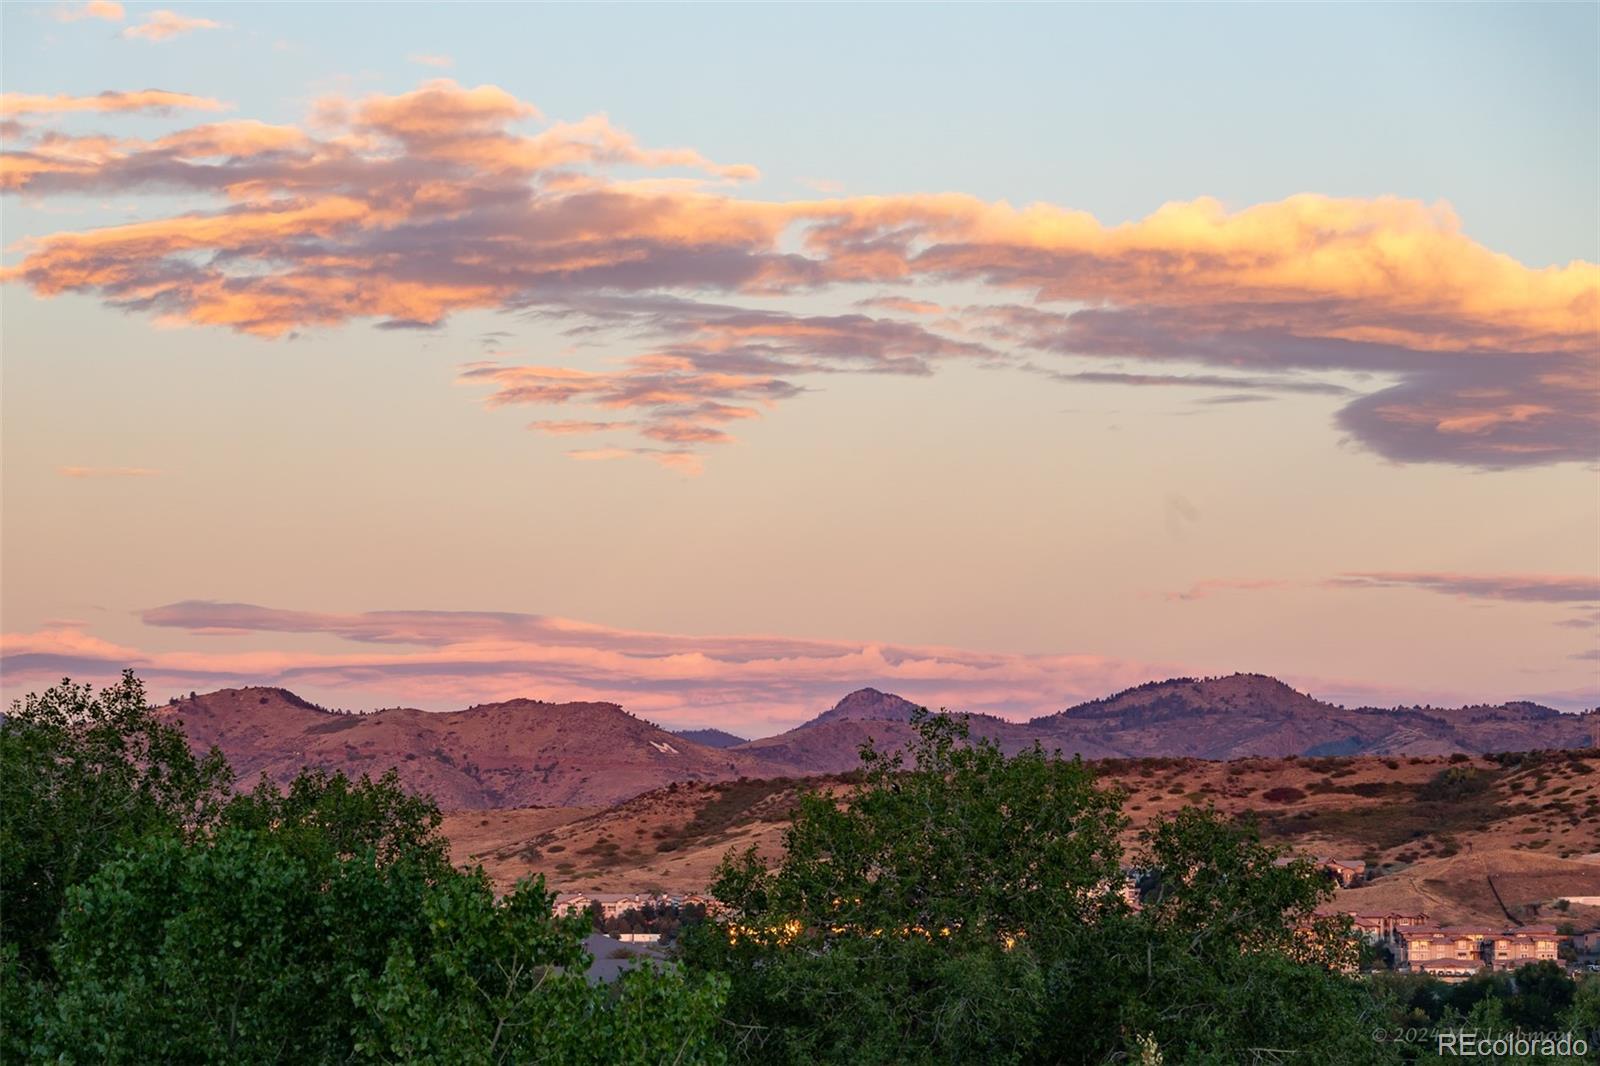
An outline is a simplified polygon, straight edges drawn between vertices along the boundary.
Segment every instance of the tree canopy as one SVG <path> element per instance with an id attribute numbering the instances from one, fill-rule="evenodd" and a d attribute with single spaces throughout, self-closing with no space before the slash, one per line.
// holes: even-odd
<path id="1" fill-rule="evenodd" d="M 132 674 L 100 692 L 67 682 L 15 705 L 0 727 L 0 931 L 0 1060 L 53 1062 L 566 1064 L 831 1063 L 1389 1063 L 1435 1061 L 1429 1044 L 1397 1035 L 1456 1025 L 1487 1031 L 1573 1029 L 1600 1047 L 1600 983 L 1573 981 L 1550 963 L 1450 986 L 1412 975 L 1350 976 L 1356 943 L 1346 921 L 1317 915 L 1333 888 L 1308 862 L 1287 862 L 1253 830 L 1206 807 L 1185 807 L 1130 839 L 1119 792 L 1099 786 L 1089 765 L 1035 747 L 1009 757 L 952 716 L 917 714 L 915 743 L 902 755 L 864 748 L 862 774 L 803 795 L 774 863 L 752 850 L 727 855 L 711 888 L 722 909 L 683 928 L 676 962 L 633 970 L 609 986 L 586 981 L 588 916 L 557 917 L 542 879 L 526 880 L 499 897 L 482 870 L 453 867 L 433 801 L 406 793 L 392 772 L 376 780 L 305 770 L 284 789 L 265 780 L 240 793 L 219 754 L 193 755 L 178 726 L 153 713 Z M 1130 875 L 1138 880 L 1139 906 L 1124 897 Z"/>
<path id="2" fill-rule="evenodd" d="M 100 693 L 68 682 L 14 706 L 0 730 L 6 826 L 0 840 L 5 941 L 0 956 L 1 1057 L 7 1061 L 223 1063 L 363 1062 L 481 1064 L 716 1063 L 726 1057 L 713 1032 L 726 979 L 642 966 L 608 988 L 585 980 L 587 917 L 557 918 L 542 880 L 527 880 L 498 900 L 484 872 L 452 868 L 433 801 L 405 793 L 392 773 L 375 782 L 308 770 L 282 790 L 265 780 L 248 793 L 230 795 L 231 776 L 220 756 L 193 757 L 180 730 L 151 712 L 132 674 Z"/>
<path id="3" fill-rule="evenodd" d="M 1355 950 L 1346 924 L 1314 916 L 1332 888 L 1307 862 L 1282 865 L 1252 830 L 1209 809 L 1190 808 L 1152 825 L 1135 853 L 1124 855 L 1122 795 L 1097 785 L 1088 766 L 1033 747 L 1009 758 L 987 739 L 971 740 L 961 718 L 923 713 L 913 719 L 918 737 L 904 757 L 864 749 L 862 786 L 850 792 L 814 793 L 800 801 L 778 862 L 769 866 L 754 851 L 728 856 L 712 889 L 730 910 L 721 926 L 704 927 L 686 939 L 692 967 L 732 975 L 725 1025 L 734 1057 L 748 1062 L 887 1062 L 1096 1063 L 1163 1055 L 1171 1062 L 1221 1064 L 1290 1054 L 1302 1062 L 1390 1062 L 1390 1050 L 1369 1039 L 1377 1003 L 1338 972 Z M 1120 894 L 1130 867 L 1146 888 L 1144 907 L 1135 910 Z"/>

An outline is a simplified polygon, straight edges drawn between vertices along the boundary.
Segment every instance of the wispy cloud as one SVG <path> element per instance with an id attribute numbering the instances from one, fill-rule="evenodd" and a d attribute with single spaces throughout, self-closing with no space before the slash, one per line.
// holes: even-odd
<path id="1" fill-rule="evenodd" d="M 567 457 L 581 461 L 606 461 L 639 457 L 650 460 L 666 468 L 675 470 L 690 476 L 697 476 L 703 473 L 703 460 L 700 455 L 687 448 L 633 447 L 601 447 L 597 448 L 567 449 L 564 453 Z"/>
<path id="2" fill-rule="evenodd" d="M 288 610 L 241 603 L 183 601 L 140 612 L 145 625 L 184 632 L 198 642 L 190 651 L 157 651 L 102 639 L 77 622 L 50 623 L 37 631 L 0 636 L 0 672 L 9 687 L 54 681 L 67 674 L 83 680 L 109 679 L 127 665 L 137 669 L 157 694 L 245 684 L 278 684 L 321 699 L 361 707 L 405 704 L 441 710 L 512 697 L 613 701 L 668 724 L 739 726 L 758 734 L 790 728 L 861 685 L 892 691 L 925 705 L 1027 719 L 1150 680 L 1208 672 L 1176 663 L 1140 662 L 1087 653 L 1032 655 L 937 646 L 755 635 L 707 636 L 629 630 L 545 615 L 502 612 L 404 610 L 354 613 Z M 1300 688 L 1341 701 L 1463 703 L 1486 695 L 1384 688 L 1327 678 L 1287 678 Z M 1581 692 L 1548 699 L 1573 708 L 1594 701 L 1594 692 Z M 305 650 L 307 636 L 334 642 L 334 650 Z M 273 634 L 294 638 L 280 648 L 264 650 Z"/>
<path id="3" fill-rule="evenodd" d="M 214 99 L 164 90 L 146 89 L 135 91 L 106 91 L 90 96 L 75 96 L 67 94 L 43 95 L 16 93 L 0 93 L 0 115 L 14 116 L 18 115 L 75 112 L 142 112 L 165 113 L 177 110 L 221 111 L 230 106 Z"/>
<path id="4" fill-rule="evenodd" d="M 1415 571 L 1378 571 L 1370 572 L 1350 572 L 1318 580 L 1296 580 L 1273 578 L 1208 578 L 1195 582 L 1185 590 L 1165 594 L 1168 601 L 1197 601 L 1222 592 L 1274 590 L 1297 587 L 1343 590 L 1402 590 L 1421 591 L 1467 598 L 1522 603 L 1571 604 L 1600 603 L 1600 576 L 1557 574 L 1473 574 Z M 1585 627 L 1591 625 L 1588 614 L 1555 623 L 1562 626 Z"/>
<path id="5" fill-rule="evenodd" d="M 1342 588 L 1417 589 L 1455 596 L 1517 602 L 1554 603 L 1600 603 L 1600 576 L 1589 575 L 1533 574 L 1471 574 L 1428 572 L 1367 572 L 1343 574 L 1329 581 L 1331 585 Z"/>
<path id="6" fill-rule="evenodd" d="M 414 53 L 408 56 L 409 61 L 419 65 L 440 69 L 448 69 L 454 66 L 454 61 L 451 56 L 443 54 Z"/>
<path id="7" fill-rule="evenodd" d="M 407 94 L 322 98 L 303 127 L 232 123 L 181 131 L 151 142 L 34 131 L 5 156 L 5 187 L 31 194 L 152 191 L 214 206 L 37 238 L 2 276 L 44 295 L 82 291 L 130 311 L 272 337 L 364 319 L 393 328 L 434 327 L 455 313 L 481 308 L 566 316 L 570 327 L 618 344 L 612 371 L 583 371 L 550 362 L 467 371 L 466 379 L 496 386 L 491 402 L 635 410 L 645 458 L 653 440 L 697 448 L 729 439 L 718 421 L 685 416 L 691 409 L 752 411 L 804 392 L 803 376 L 852 372 L 930 374 L 955 358 L 1041 369 L 1064 384 L 1215 388 L 1222 399 L 1305 392 L 1339 399 L 1335 423 L 1346 439 L 1388 460 L 1501 468 L 1600 458 L 1600 373 L 1595 324 L 1600 268 L 1585 262 L 1534 270 L 1470 240 L 1447 205 L 1303 195 L 1233 211 L 1208 198 L 1166 205 L 1146 218 L 1114 227 L 1056 204 L 1017 207 L 954 194 L 764 200 L 736 196 L 728 186 L 757 176 L 751 165 L 714 162 L 691 148 L 647 148 L 601 115 L 554 122 L 503 89 L 436 79 Z M 1010 301 L 948 310 L 886 290 L 956 282 Z M 859 315 L 818 316 L 775 305 L 821 290 L 862 291 Z M 1084 369 L 1084 359 L 1146 364 L 1147 370 Z M 1377 381 L 1359 394 L 1327 379 Z"/>
<path id="8" fill-rule="evenodd" d="M 53 15 L 58 21 L 71 22 L 91 19 L 115 22 L 123 21 L 125 14 L 123 5 L 113 0 L 92 0 L 83 4 L 61 4 L 54 10 Z"/>
<path id="9" fill-rule="evenodd" d="M 630 421 L 557 420 L 537 420 L 529 423 L 528 428 L 545 434 L 560 436 L 583 435 L 630 429 L 637 424 Z"/>
<path id="10" fill-rule="evenodd" d="M 1109 371 L 1067 371 L 1031 364 L 1026 368 L 1061 382 L 1089 385 L 1102 385 L 1207 389 L 1251 390 L 1268 393 L 1348 396 L 1352 390 L 1339 384 L 1301 379 L 1288 375 L 1273 377 L 1256 377 L 1197 373 L 1189 374 L 1139 374 Z M 1226 396 L 1210 397 L 1210 402 L 1239 402 L 1247 397 L 1231 394 Z M 1251 396 L 1247 399 L 1256 399 L 1265 397 Z"/>
<path id="11" fill-rule="evenodd" d="M 140 23 L 123 30 L 123 36 L 151 42 L 161 42 L 199 30 L 220 29 L 222 24 L 211 19 L 184 16 L 170 10 L 158 9 L 144 15 Z"/>
<path id="12" fill-rule="evenodd" d="M 928 301 L 917 300 L 902 296 L 889 295 L 861 299 L 856 301 L 854 307 L 870 310 L 880 310 L 918 315 L 928 315 L 941 314 L 946 311 L 940 304 Z"/>
<path id="13" fill-rule="evenodd" d="M 1032 655 L 979 652 L 947 647 L 761 636 L 690 636 L 620 629 L 549 616 L 513 613 L 401 611 L 344 614 L 276 609 L 247 604 L 186 601 L 142 612 L 143 622 L 215 641 L 215 649 L 159 652 L 99 639 L 78 625 L 59 625 L 0 638 L 0 668 L 10 685 L 72 677 L 105 678 L 132 665 L 160 692 L 243 684 L 277 684 L 366 706 L 400 702 L 442 709 L 509 697 L 614 701 L 663 721 L 731 725 L 774 732 L 812 716 L 855 688 L 870 684 L 927 704 L 1024 718 L 1145 681 L 1184 671 L 1175 665 L 1138 663 L 1090 654 Z M 334 637 L 350 646 L 326 651 L 259 649 L 265 634 Z M 252 635 L 249 647 L 230 647 L 231 639 Z"/>
<path id="14" fill-rule="evenodd" d="M 1280 589 L 1290 587 L 1293 583 L 1287 580 L 1277 579 L 1229 579 L 1217 578 L 1202 580 L 1194 583 L 1187 590 L 1167 593 L 1165 598 L 1171 601 L 1193 601 L 1207 598 L 1219 592 L 1230 591 L 1256 591 Z"/>

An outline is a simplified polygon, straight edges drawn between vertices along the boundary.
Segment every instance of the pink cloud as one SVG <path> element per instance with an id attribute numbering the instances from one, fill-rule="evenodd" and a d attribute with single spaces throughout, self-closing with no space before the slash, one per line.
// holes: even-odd
<path id="1" fill-rule="evenodd" d="M 162 694 L 245 683 L 278 684 L 349 705 L 419 704 L 439 710 L 513 696 L 610 700 L 669 723 L 740 725 L 774 732 L 799 723 L 863 684 L 890 690 L 927 704 L 1027 718 L 1143 681 L 1184 672 L 1177 666 L 1137 663 L 1090 654 L 1020 655 L 939 647 L 762 636 L 688 636 L 619 629 L 548 616 L 502 613 L 406 611 L 338 614 L 189 601 L 142 612 L 145 624 L 181 630 L 202 641 L 193 651 L 157 652 L 106 642 L 73 625 L 0 637 L 0 663 L 9 687 L 72 677 L 104 678 L 131 664 Z M 204 643 L 272 633 L 322 635 L 348 643 L 339 651 L 210 649 Z"/>
<path id="2" fill-rule="evenodd" d="M 388 611 L 349 614 L 275 609 L 247 604 L 184 601 L 142 612 L 144 624 L 188 634 L 196 643 L 182 651 L 154 651 L 103 640 L 75 622 L 0 637 L 0 667 L 11 695 L 25 685 L 48 684 L 66 674 L 81 679 L 109 679 L 127 665 L 137 669 L 157 695 L 241 684 L 279 684 L 326 703 L 356 707 L 411 705 L 440 710 L 513 697 L 613 701 L 668 724 L 737 726 L 757 735 L 780 731 L 816 714 L 856 687 L 873 686 L 923 704 L 1025 719 L 1152 680 L 1202 673 L 1175 663 L 1140 662 L 1084 653 L 1038 655 L 970 650 L 943 646 L 794 638 L 768 635 L 700 636 L 621 629 L 550 616 L 500 612 Z M 1464 694 L 1368 686 L 1324 678 L 1288 678 L 1306 690 L 1344 702 L 1467 702 Z M 336 650 L 305 651 L 307 634 L 338 642 Z M 272 633 L 294 638 L 277 650 L 260 646 Z M 1593 693 L 1553 701 L 1575 706 Z M 230 644 L 250 637 L 248 649 Z"/>

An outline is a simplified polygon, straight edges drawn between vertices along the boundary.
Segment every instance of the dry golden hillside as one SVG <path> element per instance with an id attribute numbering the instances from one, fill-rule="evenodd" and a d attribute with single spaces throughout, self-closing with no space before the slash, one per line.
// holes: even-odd
<path id="1" fill-rule="evenodd" d="M 1369 886 L 1340 893 L 1340 909 L 1422 911 L 1442 921 L 1573 920 L 1597 924 L 1587 908 L 1553 909 L 1559 897 L 1600 894 L 1600 753 L 1594 749 L 1478 757 L 1448 756 L 1251 759 L 1217 762 L 1188 759 L 1105 760 L 1095 764 L 1103 783 L 1123 789 L 1131 823 L 1124 843 L 1135 851 L 1139 831 L 1149 820 L 1190 803 L 1212 803 L 1229 814 L 1256 819 L 1267 839 L 1307 854 L 1365 859 L 1376 873 Z M 820 787 L 847 794 L 849 778 L 833 777 L 672 784 L 612 807 L 556 808 L 457 812 L 444 823 L 459 863 L 481 863 L 502 886 L 539 872 L 555 890 L 614 891 L 704 889 L 725 852 L 754 845 L 770 856 L 777 854 L 789 811 L 801 790 Z"/>

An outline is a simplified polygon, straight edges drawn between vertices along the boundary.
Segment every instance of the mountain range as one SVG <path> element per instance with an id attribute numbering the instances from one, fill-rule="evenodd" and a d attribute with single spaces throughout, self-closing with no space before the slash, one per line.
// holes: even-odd
<path id="1" fill-rule="evenodd" d="M 775 736 L 747 741 L 718 729 L 669 732 L 610 703 L 551 703 L 522 699 L 445 712 L 398 708 L 355 714 L 327 711 L 281 688 L 247 687 L 177 699 L 160 713 L 181 723 L 195 748 L 220 747 L 245 786 L 263 774 L 281 783 L 305 767 L 376 775 L 394 766 L 407 788 L 432 794 L 444 809 L 609 805 L 673 782 L 804 776 L 853 769 L 863 742 L 895 750 L 910 741 L 916 704 L 892 694 L 862 688 L 801 726 Z M 1022 723 L 976 713 L 966 717 L 970 731 L 1011 753 L 1034 744 L 1091 759 L 1163 756 L 1214 759 L 1311 755 L 1432 755 L 1600 746 L 1600 710 L 1573 715 L 1525 702 L 1457 708 L 1344 708 L 1312 698 L 1267 675 L 1238 674 L 1227 677 L 1154 682 Z"/>

